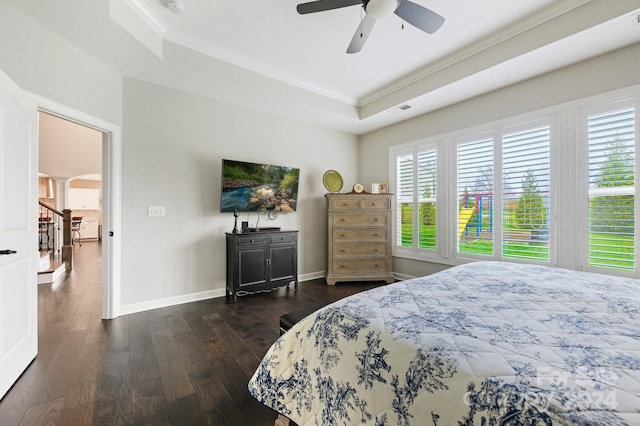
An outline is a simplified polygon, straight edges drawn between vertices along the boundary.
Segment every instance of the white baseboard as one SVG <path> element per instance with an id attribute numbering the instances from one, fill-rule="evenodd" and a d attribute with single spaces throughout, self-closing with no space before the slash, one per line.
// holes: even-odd
<path id="1" fill-rule="evenodd" d="M 121 309 L 121 315 L 125 315 L 135 313 L 182 304 L 214 298 L 225 297 L 227 292 L 224 288 L 188 294 L 167 298 L 152 300 L 133 304 L 123 305 Z"/>
<path id="2" fill-rule="evenodd" d="M 416 277 L 404 274 L 394 273 L 394 277 L 398 280 L 402 281 L 407 280 L 408 280 Z"/>
<path id="3" fill-rule="evenodd" d="M 180 304 L 187 303 L 209 299 L 222 297 L 226 297 L 226 292 L 225 288 L 220 288 L 203 292 L 187 294 L 173 297 L 153 300 L 125 305 L 122 306 L 120 315 L 125 315 L 156 309 L 163 308 Z M 316 279 L 324 278 L 326 272 L 322 271 L 318 271 L 311 273 L 303 274 L 298 276 L 299 283 Z"/>
<path id="4" fill-rule="evenodd" d="M 315 279 L 320 279 L 325 277 L 325 271 L 319 271 L 317 272 L 316 272 L 305 274 L 299 276 L 299 280 L 300 282 L 307 281 Z M 394 273 L 394 276 L 396 279 L 401 281 L 411 279 L 416 277 L 404 274 Z"/>
<path id="5" fill-rule="evenodd" d="M 323 271 L 320 271 L 316 272 L 299 275 L 298 277 L 298 282 L 311 281 L 309 280 L 324 278 L 325 276 L 325 272 Z"/>

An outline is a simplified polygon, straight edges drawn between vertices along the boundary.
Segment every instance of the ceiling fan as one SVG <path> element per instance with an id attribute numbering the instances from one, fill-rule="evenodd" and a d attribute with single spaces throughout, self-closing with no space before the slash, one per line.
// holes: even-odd
<path id="1" fill-rule="evenodd" d="M 420 30 L 430 34 L 438 30 L 444 22 L 444 18 L 436 13 L 420 5 L 408 0 L 318 0 L 297 5 L 298 14 L 306 14 L 336 9 L 361 4 L 366 13 L 348 46 L 347 53 L 351 54 L 359 52 L 362 48 L 372 30 L 377 19 L 383 18 L 393 13 Z"/>

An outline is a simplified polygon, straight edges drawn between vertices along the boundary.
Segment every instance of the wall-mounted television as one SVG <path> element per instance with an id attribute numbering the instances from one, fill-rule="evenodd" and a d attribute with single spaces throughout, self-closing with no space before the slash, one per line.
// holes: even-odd
<path id="1" fill-rule="evenodd" d="M 222 159 L 222 184 L 220 212 L 295 212 L 297 207 L 299 172 L 298 168 Z"/>

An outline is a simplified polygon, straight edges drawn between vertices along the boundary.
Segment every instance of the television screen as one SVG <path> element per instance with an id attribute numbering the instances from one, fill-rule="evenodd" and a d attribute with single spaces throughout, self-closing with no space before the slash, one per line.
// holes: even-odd
<path id="1" fill-rule="evenodd" d="M 299 169 L 288 167 L 228 160 L 222 159 L 222 170 L 221 212 L 260 212 L 264 211 L 285 212 L 296 212 L 298 191 Z"/>

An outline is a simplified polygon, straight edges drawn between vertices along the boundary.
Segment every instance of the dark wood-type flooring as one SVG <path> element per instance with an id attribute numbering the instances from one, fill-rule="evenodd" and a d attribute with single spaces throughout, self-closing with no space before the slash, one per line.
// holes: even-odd
<path id="1" fill-rule="evenodd" d="M 247 384 L 263 355 L 279 335 L 279 317 L 288 312 L 329 303 L 354 293 L 380 285 L 380 283 L 342 283 L 328 287 L 323 280 L 301 282 L 298 290 L 281 288 L 268 293 L 240 297 L 235 305 L 221 298 L 186 304 L 124 316 L 111 320 L 101 320 L 101 247 L 99 242 L 83 242 L 82 247 L 76 246 L 74 269 L 52 285 L 39 285 L 39 355 L 0 402 L 0 425 L 273 425 L 277 414 L 254 400 L 247 391 Z"/>

